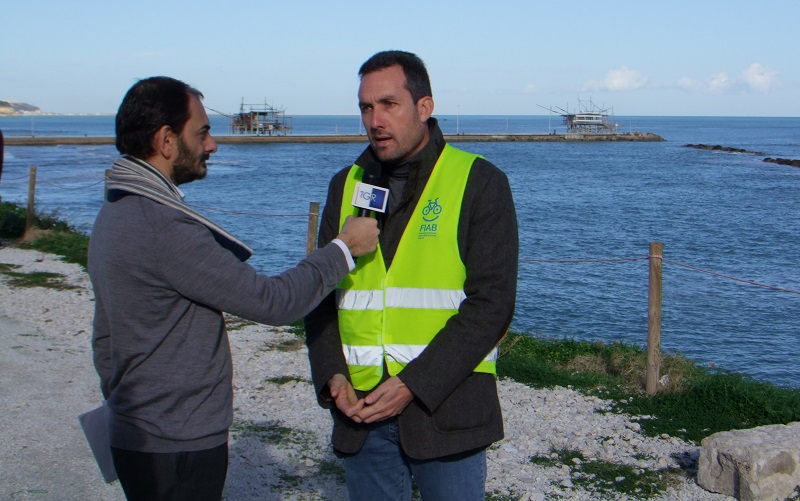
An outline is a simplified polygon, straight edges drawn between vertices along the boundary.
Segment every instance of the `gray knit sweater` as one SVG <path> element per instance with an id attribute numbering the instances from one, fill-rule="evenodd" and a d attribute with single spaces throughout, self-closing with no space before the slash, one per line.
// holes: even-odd
<path id="1" fill-rule="evenodd" d="M 295 267 L 275 277 L 264 277 L 236 257 L 227 242 L 188 214 L 140 196 L 113 189 L 100 211 L 92 231 L 89 252 L 89 271 L 96 299 L 93 340 L 94 363 L 101 380 L 101 388 L 111 410 L 111 446 L 123 449 L 148 452 L 175 452 L 207 449 L 226 443 L 232 418 L 232 359 L 222 311 L 261 323 L 279 325 L 296 320 L 312 309 L 349 272 L 346 256 L 335 243 L 315 252 Z"/>

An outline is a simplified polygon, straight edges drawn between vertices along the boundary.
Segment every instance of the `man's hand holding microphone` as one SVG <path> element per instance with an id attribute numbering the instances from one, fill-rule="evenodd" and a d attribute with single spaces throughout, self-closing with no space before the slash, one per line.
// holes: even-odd
<path id="1" fill-rule="evenodd" d="M 362 182 L 357 182 L 352 202 L 354 206 L 359 208 L 358 217 L 349 216 L 346 220 L 341 232 L 337 237 L 347 245 L 354 258 L 373 252 L 377 247 L 379 231 L 377 227 L 377 220 L 371 216 L 375 212 L 385 212 L 388 199 L 389 190 L 370 183 L 377 182 L 377 176 L 366 174 Z"/>
<path id="2" fill-rule="evenodd" d="M 378 242 L 379 230 L 377 226 L 377 220 L 369 217 L 358 217 L 348 216 L 337 238 L 346 244 L 353 257 L 356 257 L 371 253 L 376 250 Z"/>

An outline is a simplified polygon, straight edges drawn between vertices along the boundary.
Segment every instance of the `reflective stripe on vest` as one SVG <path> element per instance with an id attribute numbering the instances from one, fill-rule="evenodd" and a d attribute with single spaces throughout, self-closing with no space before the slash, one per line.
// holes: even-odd
<path id="1" fill-rule="evenodd" d="M 385 306 L 397 308 L 446 309 L 457 309 L 466 296 L 462 290 L 407 288 L 392 287 L 385 290 Z M 344 290 L 338 289 L 337 296 L 339 310 L 382 310 L 384 306 L 384 290 Z"/>
<path id="2" fill-rule="evenodd" d="M 383 346 L 362 346 L 344 345 L 344 352 L 347 360 L 357 366 L 379 366 L 382 362 L 384 354 L 384 348 L 387 355 L 398 362 L 405 364 L 418 357 L 428 345 L 402 345 L 394 344 Z M 497 359 L 497 350 L 493 349 L 490 353 L 484 360 L 484 362 L 495 362 Z"/>
<path id="3" fill-rule="evenodd" d="M 472 164 L 477 156 L 446 145 L 425 187 L 400 240 L 391 268 L 387 273 L 380 245 L 376 253 L 358 258 L 356 269 L 340 283 L 337 292 L 340 334 L 353 385 L 358 390 L 371 390 L 381 381 L 384 362 L 392 376 L 398 374 L 407 363 L 419 356 L 451 316 L 455 315 L 466 296 L 463 290 L 466 273 L 458 248 L 458 225 L 465 187 Z M 355 215 L 356 210 L 350 203 L 350 195 L 364 172 L 359 166 L 353 165 L 345 184 L 341 210 L 340 226 L 348 215 Z M 494 374 L 497 352 L 494 348 L 474 370 Z"/>

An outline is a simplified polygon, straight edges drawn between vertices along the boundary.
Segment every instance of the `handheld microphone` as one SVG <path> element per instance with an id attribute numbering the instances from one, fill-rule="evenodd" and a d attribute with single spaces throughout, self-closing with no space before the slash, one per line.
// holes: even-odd
<path id="1" fill-rule="evenodd" d="M 374 212 L 378 212 L 385 213 L 386 207 L 388 202 L 389 190 L 372 184 L 379 180 L 375 175 L 364 174 L 362 182 L 357 182 L 353 196 L 352 205 L 359 208 L 357 215 L 360 217 L 365 217 L 369 216 Z"/>

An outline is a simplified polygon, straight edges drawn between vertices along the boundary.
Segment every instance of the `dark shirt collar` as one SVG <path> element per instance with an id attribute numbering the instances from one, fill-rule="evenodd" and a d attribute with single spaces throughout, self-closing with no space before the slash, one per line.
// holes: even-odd
<path id="1" fill-rule="evenodd" d="M 430 117 L 427 123 L 429 130 L 429 141 L 418 153 L 411 158 L 399 164 L 384 164 L 378 160 L 370 146 L 369 145 L 356 161 L 367 173 L 371 173 L 384 180 L 390 177 L 416 177 L 411 174 L 418 174 L 427 179 L 445 144 L 443 135 L 436 118 Z"/>

